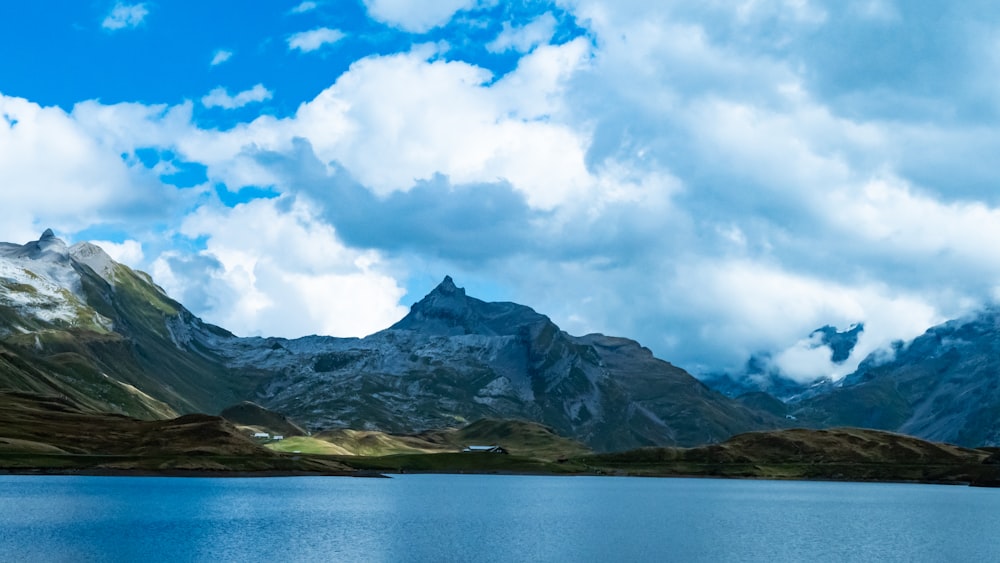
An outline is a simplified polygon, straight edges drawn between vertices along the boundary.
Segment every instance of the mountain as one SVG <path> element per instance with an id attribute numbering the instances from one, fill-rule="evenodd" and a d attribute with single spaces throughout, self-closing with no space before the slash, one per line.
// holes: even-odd
<path id="1" fill-rule="evenodd" d="M 538 422 L 600 451 L 647 445 L 683 445 L 719 441 L 738 432 L 781 425 L 781 419 L 725 398 L 631 340 L 595 334 L 579 337 L 566 334 L 547 317 L 516 303 L 488 303 L 469 296 L 448 277 L 394 326 L 363 339 L 314 336 L 291 340 L 276 338 L 238 338 L 223 329 L 203 322 L 163 292 L 147 275 L 115 262 L 98 247 L 85 242 L 69 247 L 48 229 L 39 240 L 22 245 L 0 244 L 0 387 L 37 393 L 60 394 L 89 411 L 121 413 L 142 418 L 168 418 L 181 413 L 216 413 L 245 400 L 297 420 L 312 430 L 341 427 L 403 433 L 459 425 L 482 418 L 515 419 Z"/>
<path id="2" fill-rule="evenodd" d="M 691 444 L 718 441 L 740 431 L 779 426 L 782 420 L 732 401 L 707 388 L 683 370 L 653 357 L 649 350 L 630 340 L 594 334 L 580 337 L 568 335 L 545 316 L 525 306 L 512 303 L 488 303 L 469 296 L 447 277 L 392 327 L 362 339 L 312 336 L 294 340 L 274 338 L 213 339 L 205 344 L 227 357 L 227 365 L 235 369 L 255 368 L 273 373 L 254 400 L 265 407 L 286 414 L 314 429 L 341 427 L 403 433 L 450 426 L 483 418 L 520 419 L 542 423 L 599 451 L 658 444 Z"/>
<path id="3" fill-rule="evenodd" d="M 874 353 L 842 382 L 821 381 L 805 389 L 787 384 L 761 360 L 731 380 L 730 391 L 750 381 L 737 400 L 721 395 L 630 339 L 594 334 L 572 337 L 534 309 L 514 303 L 488 303 L 470 296 L 448 276 L 395 325 L 365 338 L 241 338 L 197 318 L 144 274 L 117 263 L 98 247 L 84 242 L 69 247 L 49 229 L 38 240 L 21 245 L 0 242 L 0 389 L 59 396 L 83 412 L 120 414 L 142 419 L 169 419 L 185 413 L 215 413 L 248 400 L 278 416 L 291 417 L 310 431 L 345 428 L 403 434 L 463 425 L 481 419 L 517 419 L 541 424 L 598 452 L 646 446 L 686 446 L 718 442 L 741 432 L 797 425 L 820 427 L 848 425 L 888 430 L 969 446 L 1000 445 L 1000 307 L 986 308 L 977 315 L 936 326 L 907 345 L 899 344 L 890 357 Z M 857 325 L 845 331 L 825 326 L 810 334 L 810 343 L 830 348 L 831 361 L 845 361 L 864 327 Z"/>
<path id="4" fill-rule="evenodd" d="M 793 409 L 795 415 L 815 426 L 850 425 L 891 430 L 927 439 L 969 446 L 1000 446 L 1000 308 L 992 305 L 967 318 L 954 320 L 933 327 L 907 345 L 899 343 L 889 359 L 877 354 L 866 359 L 856 372 L 846 377 L 841 387 L 803 401 Z"/>
<path id="5" fill-rule="evenodd" d="M 825 377 L 802 385 L 763 367 L 764 363 L 753 357 L 742 374 L 708 377 L 705 383 L 755 409 L 793 417 L 795 424 L 817 428 L 851 426 L 894 431 L 928 440 L 952 443 L 969 447 L 1000 446 L 1000 307 L 989 306 L 966 318 L 953 320 L 931 328 L 910 343 L 897 343 L 891 352 L 877 351 L 863 360 L 855 371 L 836 383 Z M 859 324 L 846 331 L 827 326 L 812 332 L 811 341 L 831 348 L 831 361 L 847 360 L 864 326 Z"/>
<path id="6" fill-rule="evenodd" d="M 203 323 L 154 284 L 149 276 L 115 262 L 100 247 L 84 242 L 69 247 L 48 229 L 39 240 L 20 245 L 0 242 L 0 387 L 44 394 L 60 394 L 89 411 L 118 413 L 143 418 L 169 418 L 179 413 L 216 412 L 251 395 L 259 379 L 251 370 L 237 372 L 225 366 L 213 350 L 198 346 L 208 335 L 218 338 L 235 338 L 225 330 Z"/>

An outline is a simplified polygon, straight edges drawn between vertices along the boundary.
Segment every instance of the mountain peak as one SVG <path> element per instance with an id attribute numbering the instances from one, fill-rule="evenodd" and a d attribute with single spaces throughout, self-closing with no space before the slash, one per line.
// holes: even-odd
<path id="1" fill-rule="evenodd" d="M 455 285 L 453 280 L 450 275 L 446 275 L 443 280 L 431 293 L 435 293 L 447 295 L 453 295 L 457 294 L 462 297 L 466 296 L 464 288 L 459 288 Z"/>
<path id="2" fill-rule="evenodd" d="M 114 272 L 116 262 L 100 247 L 89 242 L 81 242 L 73 245 L 70 249 L 70 255 L 80 263 L 87 265 L 106 281 L 114 286 Z"/>
<path id="3" fill-rule="evenodd" d="M 427 334 L 446 335 L 476 334 L 489 335 L 516 334 L 522 326 L 549 320 L 526 306 L 504 302 L 485 302 L 476 298 L 467 296 L 465 289 L 457 286 L 450 276 L 445 276 L 442 282 L 421 300 L 413 305 L 409 314 L 390 328 L 423 332 Z"/>
<path id="4" fill-rule="evenodd" d="M 46 229 L 38 240 L 29 242 L 21 246 L 6 243 L 0 254 L 10 258 L 21 259 L 57 261 L 65 260 L 68 256 L 68 249 L 64 241 L 57 237 L 51 229 Z"/>
<path id="5" fill-rule="evenodd" d="M 45 253 L 53 253 L 57 255 L 64 256 L 68 255 L 68 248 L 63 240 L 55 236 L 54 232 L 49 228 L 44 231 L 40 239 L 32 245 L 38 252 Z"/>

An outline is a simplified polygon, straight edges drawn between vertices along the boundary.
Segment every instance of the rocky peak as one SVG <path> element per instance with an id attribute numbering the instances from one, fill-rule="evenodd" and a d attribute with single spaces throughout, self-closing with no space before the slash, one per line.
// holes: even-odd
<path id="1" fill-rule="evenodd" d="M 450 276 L 445 276 L 442 282 L 426 296 L 411 307 L 410 313 L 390 328 L 397 330 L 410 330 L 437 335 L 459 335 L 463 334 L 504 335 L 517 334 L 521 326 L 549 319 L 526 306 L 505 302 L 485 302 L 476 298 L 467 296 L 465 289 L 457 287 Z"/>
<path id="2" fill-rule="evenodd" d="M 435 294 L 452 295 L 457 294 L 463 297 L 466 295 L 464 288 L 459 288 L 455 285 L 453 280 L 450 275 L 446 275 L 443 280 L 430 294 Z"/>
<path id="3" fill-rule="evenodd" d="M 472 304 L 467 296 L 464 288 L 457 287 L 450 276 L 445 276 L 444 280 L 433 290 L 419 302 L 413 306 L 413 309 L 419 309 L 425 312 L 435 314 L 462 314 L 468 310 Z"/>
<path id="4" fill-rule="evenodd" d="M 114 267 L 116 263 L 103 249 L 98 246 L 88 242 L 80 242 L 70 247 L 69 251 L 71 256 L 78 262 L 87 265 L 106 281 L 114 286 Z"/>
<path id="5" fill-rule="evenodd" d="M 45 230 L 39 240 L 34 243 L 42 252 L 56 252 L 64 255 L 68 253 L 67 246 L 63 240 L 55 236 L 54 232 L 50 228 Z"/>
<path id="6" fill-rule="evenodd" d="M 32 260 L 37 260 L 42 259 L 59 261 L 68 257 L 69 252 L 67 246 L 63 240 L 55 236 L 54 232 L 50 229 L 46 229 L 38 240 L 29 242 L 22 246 L 10 245 L 3 250 L 2 254 L 12 258 L 26 258 Z"/>

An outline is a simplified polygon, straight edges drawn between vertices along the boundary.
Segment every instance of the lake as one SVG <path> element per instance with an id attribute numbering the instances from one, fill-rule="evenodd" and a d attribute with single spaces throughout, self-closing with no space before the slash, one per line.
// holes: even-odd
<path id="1" fill-rule="evenodd" d="M 1000 561 L 1000 489 L 979 489 L 957 486 L 696 479 L 461 475 L 402 475 L 389 479 L 322 477 L 243 479 L 38 476 L 0 476 L 0 561 L 534 561 Z"/>

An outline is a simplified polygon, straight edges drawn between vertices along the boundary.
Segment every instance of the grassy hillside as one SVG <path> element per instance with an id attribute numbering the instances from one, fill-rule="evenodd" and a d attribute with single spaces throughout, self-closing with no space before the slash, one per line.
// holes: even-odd
<path id="1" fill-rule="evenodd" d="M 720 444 L 691 448 L 646 448 L 625 452 L 582 457 L 576 461 L 605 472 L 635 475 L 676 475 L 797 479 L 873 480 L 886 481 L 953 482 L 991 481 L 1000 478 L 1000 467 L 986 462 L 991 452 L 929 442 L 900 434 L 856 428 L 839 428 L 826 430 L 795 429 L 741 434 Z"/>
<path id="2" fill-rule="evenodd" d="M 271 443 L 266 446 L 276 451 L 361 456 L 384 456 L 402 454 L 454 453 L 469 445 L 500 445 L 513 455 L 537 459 L 550 460 L 582 455 L 590 451 L 578 442 L 555 434 L 551 429 L 539 424 L 528 421 L 483 419 L 458 429 L 450 428 L 409 435 L 388 434 L 383 432 L 346 429 L 328 430 L 309 438 L 303 437 Z"/>
<path id="3" fill-rule="evenodd" d="M 263 448 L 223 419 L 213 416 L 193 414 L 170 420 L 145 421 L 118 415 L 88 413 L 66 398 L 17 392 L 0 392 L 0 471 L 21 471 L 29 469 L 52 471 L 81 470 L 85 471 L 206 472 L 299 472 L 348 473 L 351 469 L 333 460 L 281 455 Z"/>
<path id="4" fill-rule="evenodd" d="M 93 412 L 111 412 L 144 419 L 161 419 L 174 417 L 178 414 L 168 405 L 155 399 L 133 386 L 106 375 L 99 364 L 92 359 L 86 351 L 66 344 L 61 351 L 55 351 L 51 354 L 37 351 L 34 347 L 12 346 L 0 341 L 0 389 L 64 396 L 80 409 Z M 63 341 L 67 344 L 77 342 L 75 338 L 58 331 L 47 331 L 33 335 L 20 335 L 20 339 L 38 337 L 39 346 L 42 342 Z M 96 338 L 110 339 L 117 338 L 109 335 L 95 335 Z"/>

